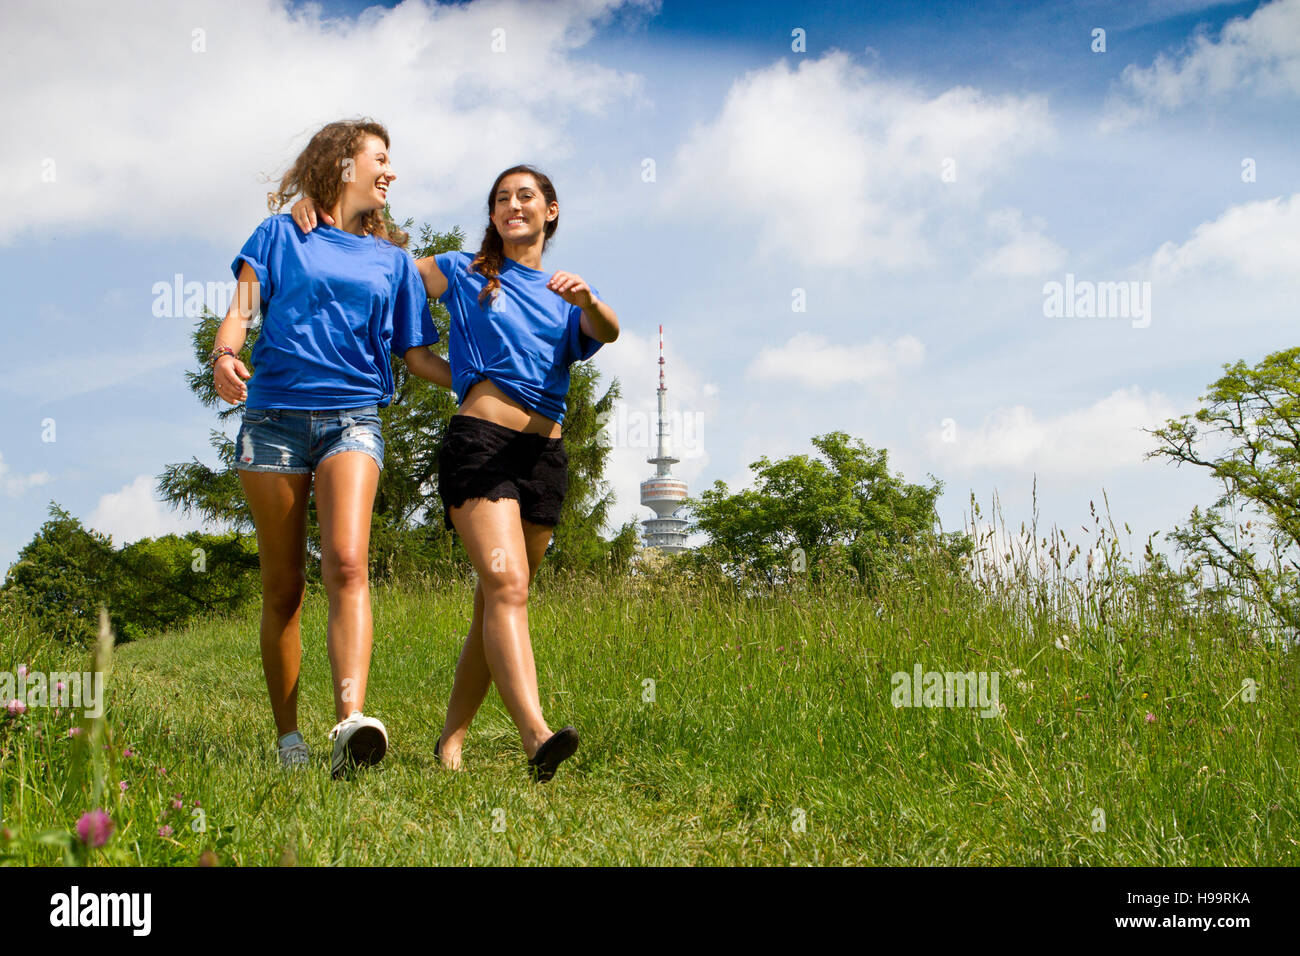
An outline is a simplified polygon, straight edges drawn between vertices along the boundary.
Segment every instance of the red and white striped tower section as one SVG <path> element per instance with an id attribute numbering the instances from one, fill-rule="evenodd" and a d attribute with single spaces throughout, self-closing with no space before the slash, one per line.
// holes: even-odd
<path id="1" fill-rule="evenodd" d="M 660 324 L 659 329 L 658 442 L 657 454 L 646 461 L 657 466 L 655 475 L 641 482 L 641 504 L 653 510 L 657 517 L 643 520 L 645 546 L 657 548 L 667 553 L 677 553 L 687 550 L 687 519 L 675 516 L 688 494 L 687 486 L 684 481 L 671 475 L 670 467 L 680 461 L 670 455 L 666 398 L 667 391 L 664 379 L 663 328 Z"/>

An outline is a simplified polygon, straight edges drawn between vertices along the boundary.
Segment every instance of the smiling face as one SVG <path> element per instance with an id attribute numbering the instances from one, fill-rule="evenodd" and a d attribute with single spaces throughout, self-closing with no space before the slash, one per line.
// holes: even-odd
<path id="1" fill-rule="evenodd" d="M 501 180 L 493 200 L 492 221 L 505 243 L 520 245 L 529 245 L 539 240 L 548 222 L 555 220 L 558 216 L 558 203 L 547 203 L 543 193 L 533 176 L 526 173 L 512 173 Z"/>
<path id="2" fill-rule="evenodd" d="M 389 162 L 388 148 L 378 136 L 369 133 L 364 139 L 361 147 L 353 159 L 351 170 L 351 181 L 345 181 L 344 196 L 352 208 L 363 213 L 383 208 L 387 201 L 387 190 L 396 177 Z"/>

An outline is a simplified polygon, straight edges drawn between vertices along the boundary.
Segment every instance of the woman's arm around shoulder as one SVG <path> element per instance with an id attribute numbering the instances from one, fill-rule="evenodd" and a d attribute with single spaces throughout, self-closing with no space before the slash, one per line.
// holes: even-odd
<path id="1" fill-rule="evenodd" d="M 448 287 L 448 279 L 439 268 L 433 255 L 414 260 L 416 267 L 424 283 L 429 298 L 437 300 L 445 293 Z"/>

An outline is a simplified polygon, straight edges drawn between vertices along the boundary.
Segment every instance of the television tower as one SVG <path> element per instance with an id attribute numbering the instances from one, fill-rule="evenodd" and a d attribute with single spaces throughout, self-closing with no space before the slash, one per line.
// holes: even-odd
<path id="1" fill-rule="evenodd" d="M 666 399 L 667 391 L 664 378 L 663 331 L 662 323 L 659 327 L 659 383 L 657 391 L 658 407 L 658 445 L 655 457 L 647 458 L 648 463 L 656 465 L 655 475 L 641 482 L 641 504 L 654 510 L 656 517 L 643 520 L 645 545 L 672 554 L 687 550 L 687 519 L 675 515 L 688 495 L 687 484 L 682 480 L 671 475 L 670 467 L 681 460 L 671 456 L 669 450 Z"/>

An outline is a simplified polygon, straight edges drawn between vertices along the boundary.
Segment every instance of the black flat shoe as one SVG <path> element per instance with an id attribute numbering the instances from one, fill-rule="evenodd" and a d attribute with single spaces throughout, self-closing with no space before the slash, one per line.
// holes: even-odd
<path id="1" fill-rule="evenodd" d="M 560 763 L 572 756 L 578 747 L 579 735 L 574 727 L 566 726 L 554 734 L 539 747 L 534 757 L 529 760 L 529 768 L 535 780 L 540 783 L 549 781 L 554 775 Z"/>

